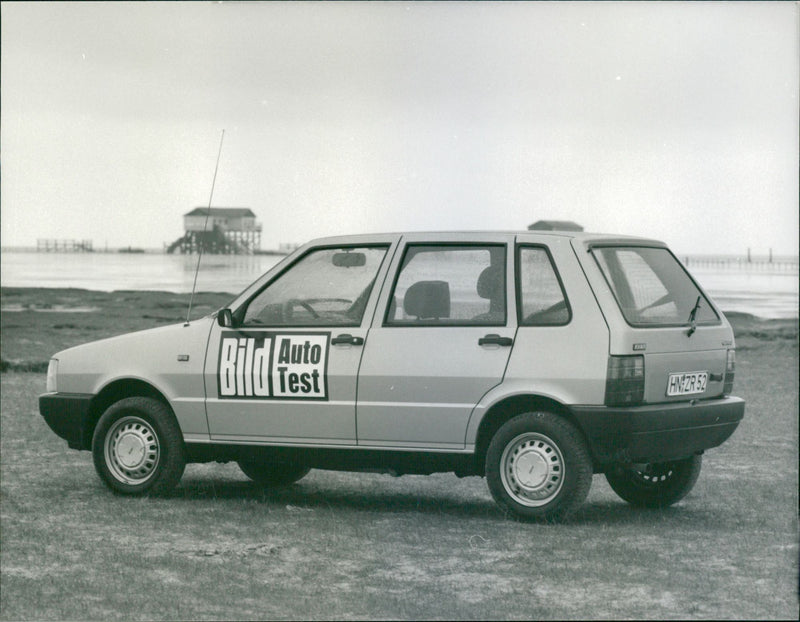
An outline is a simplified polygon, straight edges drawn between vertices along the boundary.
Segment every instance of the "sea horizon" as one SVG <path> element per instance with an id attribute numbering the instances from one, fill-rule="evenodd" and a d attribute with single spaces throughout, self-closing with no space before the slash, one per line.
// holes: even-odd
<path id="1" fill-rule="evenodd" d="M 85 252 L 95 254 L 125 254 L 129 253 L 140 254 L 170 254 L 178 256 L 183 253 L 166 253 L 167 244 L 160 247 L 142 247 L 130 245 L 96 247 L 92 245 L 91 250 Z M 674 255 L 683 260 L 685 258 L 694 259 L 748 260 L 748 251 L 733 253 L 711 253 L 678 251 L 671 248 Z M 759 247 L 758 252 L 750 252 L 750 258 L 753 263 L 771 260 L 775 263 L 800 263 L 800 254 L 772 253 Z M 56 251 L 41 250 L 36 245 L 9 245 L 0 247 L 0 253 L 79 254 L 83 251 L 60 250 Z M 269 255 L 275 254 L 286 255 L 299 248 L 300 244 L 284 244 L 278 249 L 260 249 L 254 254 Z M 194 255 L 196 258 L 196 254 L 186 254 L 186 256 Z M 207 252 L 204 256 L 211 254 Z"/>

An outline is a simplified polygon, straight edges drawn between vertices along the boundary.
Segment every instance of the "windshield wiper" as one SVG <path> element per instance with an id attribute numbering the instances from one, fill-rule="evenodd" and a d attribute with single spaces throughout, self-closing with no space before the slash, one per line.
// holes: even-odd
<path id="1" fill-rule="evenodd" d="M 689 315 L 689 319 L 690 327 L 687 333 L 687 337 L 691 337 L 691 336 L 696 330 L 696 315 L 701 303 L 701 296 L 698 296 L 696 302 Z"/>

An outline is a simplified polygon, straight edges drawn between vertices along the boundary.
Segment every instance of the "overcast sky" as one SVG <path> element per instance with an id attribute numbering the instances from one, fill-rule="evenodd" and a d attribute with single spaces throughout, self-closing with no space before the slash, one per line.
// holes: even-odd
<path id="1" fill-rule="evenodd" d="M 221 131 L 226 131 L 213 206 L 252 208 L 263 225 L 263 249 L 331 234 L 424 229 L 523 229 L 538 219 L 573 219 L 588 230 L 657 237 L 683 253 L 757 253 L 798 254 L 798 7 L 794 2 L 520 3 L 76 3 L 2 3 L 2 246 L 35 246 L 37 238 L 92 239 L 96 248 L 127 246 L 158 248 L 182 235 L 182 214 L 208 203 Z"/>

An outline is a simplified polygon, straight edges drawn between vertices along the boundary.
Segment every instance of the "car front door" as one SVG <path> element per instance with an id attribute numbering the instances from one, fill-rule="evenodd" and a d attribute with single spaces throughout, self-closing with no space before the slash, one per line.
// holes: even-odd
<path id="1" fill-rule="evenodd" d="M 357 375 L 372 309 L 386 269 L 384 262 L 389 244 L 311 248 L 233 311 L 233 326 L 214 325 L 210 335 L 205 364 L 206 404 L 211 439 L 216 441 L 345 444 L 355 444 L 355 404 Z"/>
<path id="2" fill-rule="evenodd" d="M 476 241 L 434 241 L 420 235 L 407 243 L 395 259 L 390 274 L 396 275 L 385 287 L 380 299 L 359 374 L 357 417 L 358 443 L 365 446 L 446 449 L 463 449 L 470 414 L 483 395 L 502 380 L 513 342 L 516 326 L 515 308 L 508 301 L 513 290 L 511 278 L 512 271 L 506 240 L 499 235 Z"/>

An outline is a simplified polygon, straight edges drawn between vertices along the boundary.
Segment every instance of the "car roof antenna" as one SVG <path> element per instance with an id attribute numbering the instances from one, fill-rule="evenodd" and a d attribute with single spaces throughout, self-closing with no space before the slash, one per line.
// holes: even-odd
<path id="1" fill-rule="evenodd" d="M 202 233 L 206 232 L 211 209 L 214 190 L 224 138 L 225 131 L 223 128 L 221 135 L 219 147 L 211 188 L 206 216 Z M 196 286 L 204 244 L 198 244 L 198 257 L 189 304 L 185 326 L 189 326 L 189 323 Z"/>

